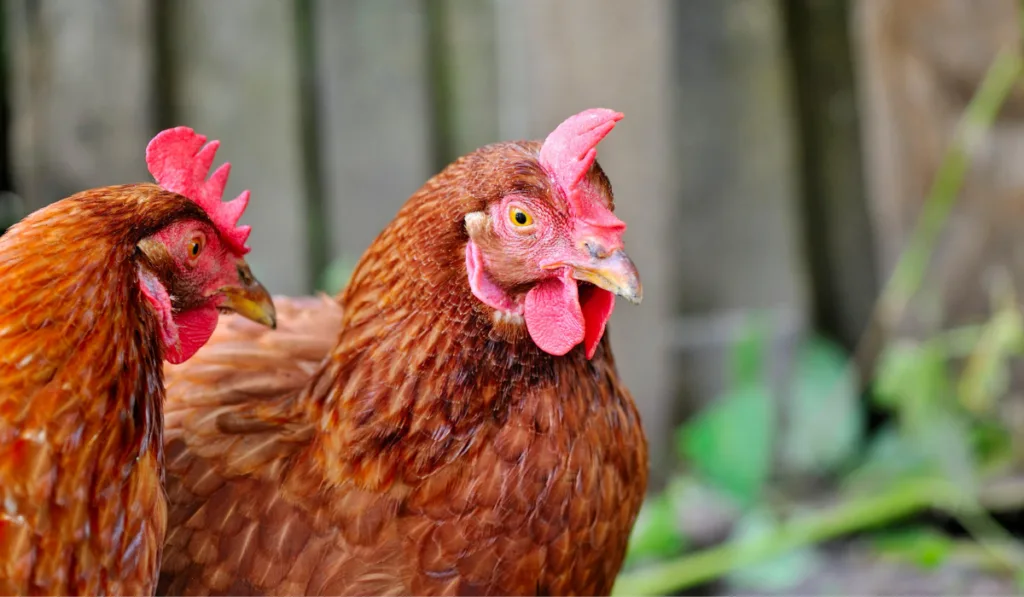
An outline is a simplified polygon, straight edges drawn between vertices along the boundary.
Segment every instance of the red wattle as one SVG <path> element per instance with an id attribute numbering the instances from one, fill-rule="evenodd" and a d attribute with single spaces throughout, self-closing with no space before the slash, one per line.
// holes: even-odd
<path id="1" fill-rule="evenodd" d="M 581 297 L 582 311 L 585 322 L 585 333 L 584 340 L 587 360 L 592 358 L 603 335 L 607 324 L 615 305 L 615 296 L 610 292 L 601 288 L 590 287 L 585 290 L 585 295 Z"/>
<path id="2" fill-rule="evenodd" d="M 524 315 L 529 334 L 538 347 L 550 354 L 561 357 L 585 339 L 585 323 L 579 300 L 577 284 L 567 270 L 561 276 L 538 283 L 527 293 L 524 309 Z"/>
<path id="3" fill-rule="evenodd" d="M 165 354 L 165 359 L 172 364 L 179 364 L 191 358 L 211 337 L 216 327 L 218 320 L 218 311 L 214 306 L 208 307 L 199 307 L 178 314 L 173 318 L 177 326 L 180 340 L 179 345 L 174 347 L 167 347 Z"/>

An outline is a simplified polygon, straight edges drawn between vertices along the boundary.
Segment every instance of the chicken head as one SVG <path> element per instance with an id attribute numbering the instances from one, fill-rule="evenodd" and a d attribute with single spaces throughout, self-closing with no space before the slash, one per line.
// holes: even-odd
<path id="1" fill-rule="evenodd" d="M 465 225 L 469 238 L 466 248 L 466 266 L 470 287 L 475 297 L 494 310 L 499 318 L 524 322 L 531 339 L 545 352 L 559 357 L 584 342 L 587 358 L 593 357 L 614 307 L 614 295 L 619 295 L 638 305 L 642 299 L 642 287 L 637 269 L 624 250 L 623 234 L 627 226 L 615 216 L 611 186 L 596 161 L 596 147 L 623 115 L 608 109 L 590 109 L 568 118 L 548 136 L 542 145 L 523 143 L 520 159 L 502 158 L 505 176 L 492 177 L 495 187 L 477 190 L 489 197 L 485 209 L 466 214 Z"/>
<path id="2" fill-rule="evenodd" d="M 248 226 L 236 226 L 248 202 L 249 190 L 228 203 L 221 200 L 231 166 L 225 162 L 207 181 L 206 177 L 219 145 L 216 140 L 206 145 L 206 138 L 183 126 L 163 131 L 152 140 L 147 148 L 147 163 L 151 173 L 162 188 L 186 196 L 201 207 L 208 219 L 201 220 L 189 218 L 175 221 L 140 241 L 139 281 L 142 292 L 157 312 L 167 360 L 175 364 L 185 361 L 207 342 L 216 327 L 219 311 L 231 311 L 272 328 L 276 326 L 274 306 L 270 295 L 254 276 L 243 257 L 250 249 L 245 244 L 250 231 Z"/>

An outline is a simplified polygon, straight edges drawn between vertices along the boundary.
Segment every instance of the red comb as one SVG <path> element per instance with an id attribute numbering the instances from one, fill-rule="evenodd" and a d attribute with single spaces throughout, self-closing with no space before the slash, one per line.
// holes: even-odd
<path id="1" fill-rule="evenodd" d="M 572 208 L 578 213 L 587 212 L 581 200 L 578 185 L 590 169 L 596 158 L 598 144 L 614 127 L 617 122 L 623 118 L 623 114 L 609 109 L 594 108 L 586 110 L 568 118 L 547 136 L 540 151 L 539 158 L 541 166 L 545 168 L 558 185 Z"/>
<path id="2" fill-rule="evenodd" d="M 150 173 L 162 188 L 190 198 L 205 211 L 222 236 L 237 254 L 244 255 L 251 249 L 245 245 L 250 232 L 250 226 L 236 226 L 248 203 L 251 191 L 245 190 L 236 198 L 228 202 L 221 201 L 230 171 L 230 163 L 223 164 L 206 180 L 220 141 L 213 141 L 205 145 L 207 138 L 188 127 L 176 127 L 160 132 L 150 141 L 146 150 L 146 160 Z"/>

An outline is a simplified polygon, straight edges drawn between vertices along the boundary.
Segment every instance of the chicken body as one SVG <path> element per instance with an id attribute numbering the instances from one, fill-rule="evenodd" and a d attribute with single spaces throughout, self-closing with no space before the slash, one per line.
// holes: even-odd
<path id="1" fill-rule="evenodd" d="M 540 144 L 499 144 L 454 163 L 415 194 L 364 255 L 341 299 L 276 299 L 279 329 L 272 333 L 232 317 L 224 318 L 208 345 L 186 364 L 167 368 L 167 425 L 169 528 L 159 594 L 313 594 L 330 595 L 481 594 L 607 594 L 610 590 L 647 485 L 647 446 L 632 398 L 619 380 L 606 336 L 589 360 L 582 344 L 560 357 L 546 353 L 531 340 L 521 319 L 495 311 L 473 296 L 467 281 L 465 216 L 485 208 L 506 188 L 544 194 L 542 175 L 530 164 Z M 596 164 L 587 181 L 611 193 Z M 595 289 L 580 284 L 581 297 Z"/>
<path id="2" fill-rule="evenodd" d="M 136 282 L 135 241 L 156 230 L 180 210 L 197 211 L 186 198 L 166 192 L 149 201 L 155 185 L 131 185 L 83 193 L 34 213 L 0 238 L 0 437 L 0 594 L 145 594 L 153 591 L 166 524 L 166 502 L 162 486 L 162 360 L 156 316 L 146 305 Z"/>
<path id="3" fill-rule="evenodd" d="M 217 234 L 205 211 L 190 199 L 148 183 L 88 190 L 35 212 L 0 237 L 0 547 L 0 594 L 31 595 L 110 594 L 151 595 L 155 588 L 166 527 L 167 505 L 162 483 L 164 474 L 162 364 L 168 326 L 145 293 L 144 278 L 152 289 L 174 288 L 175 300 L 193 298 L 178 289 L 174 261 L 162 239 L 177 242 L 167 231 L 193 228 Z M 155 253 L 147 257 L 139 246 L 144 239 Z M 214 277 L 217 287 L 229 277 Z M 175 327 L 186 335 L 187 325 Z M 191 312 L 186 308 L 171 317 Z"/>

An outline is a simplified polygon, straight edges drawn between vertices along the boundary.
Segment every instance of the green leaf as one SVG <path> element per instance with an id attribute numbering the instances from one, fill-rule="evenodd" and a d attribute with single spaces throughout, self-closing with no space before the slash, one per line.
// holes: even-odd
<path id="1" fill-rule="evenodd" d="M 974 452 L 979 462 L 988 465 L 998 462 L 1010 462 L 1013 458 L 1013 434 L 1002 421 L 988 420 L 976 421 L 971 430 L 971 444 Z"/>
<path id="2" fill-rule="evenodd" d="M 848 476 L 845 482 L 848 490 L 863 492 L 883 489 L 902 479 L 929 474 L 929 459 L 919 451 L 919 447 L 908 439 L 896 424 L 887 423 L 877 431 L 868 443 L 864 462 Z"/>
<path id="3" fill-rule="evenodd" d="M 847 490 L 860 492 L 881 490 L 894 483 L 912 477 L 934 477 L 938 475 L 951 482 L 951 486 L 963 492 L 963 498 L 967 500 L 976 488 L 975 459 L 970 428 L 966 421 L 945 409 L 937 408 L 912 425 L 900 426 L 890 424 L 880 429 L 869 445 L 864 463 L 846 478 Z"/>
<path id="4" fill-rule="evenodd" d="M 692 463 L 698 472 L 710 482 L 733 496 L 742 506 L 748 506 L 756 501 L 770 473 L 776 422 L 774 406 L 767 388 L 756 385 L 746 385 L 728 393 L 716 401 L 677 434 L 677 445 L 682 457 Z"/>
<path id="5" fill-rule="evenodd" d="M 824 473 L 843 463 L 859 449 L 863 438 L 865 420 L 859 398 L 856 372 L 840 348 L 817 337 L 801 347 L 797 355 L 791 387 L 791 394 L 785 405 L 787 416 L 786 432 L 782 440 L 782 460 L 788 470 L 803 473 Z"/>
<path id="6" fill-rule="evenodd" d="M 961 404 L 970 411 L 980 413 L 991 411 L 998 398 L 1006 393 L 1010 385 L 1009 358 L 1017 352 L 1024 335 L 1024 324 L 1020 313 L 1015 304 L 1011 308 L 999 310 L 987 323 L 977 344 L 968 359 L 960 378 L 958 387 Z"/>
<path id="7" fill-rule="evenodd" d="M 674 506 L 668 491 L 644 502 L 631 534 L 627 550 L 626 564 L 630 565 L 645 559 L 660 559 L 681 553 L 687 544 L 677 525 Z"/>
<path id="8" fill-rule="evenodd" d="M 879 555 L 898 558 L 902 560 L 911 562 L 920 567 L 927 569 L 936 569 L 946 562 L 954 550 L 955 546 L 954 540 L 947 535 L 937 530 L 926 527 L 913 527 L 880 533 L 872 540 L 872 545 Z"/>
<path id="9" fill-rule="evenodd" d="M 766 349 L 768 340 L 767 327 L 763 317 L 754 314 L 749 317 L 741 337 L 732 348 L 730 359 L 731 372 L 729 381 L 731 386 L 740 386 L 764 383 L 764 365 Z"/>
<path id="10" fill-rule="evenodd" d="M 947 356 L 940 347 L 930 344 L 920 344 L 909 341 L 901 341 L 888 346 L 880 356 L 874 387 L 876 401 L 881 405 L 892 410 L 909 419 L 919 418 L 932 407 L 950 402 L 952 387 L 947 367 Z"/>
<path id="11" fill-rule="evenodd" d="M 976 485 L 975 461 L 969 424 L 967 420 L 946 408 L 935 408 L 924 415 L 921 420 L 907 428 L 907 436 L 915 444 L 917 452 L 926 456 L 935 471 L 949 480 L 967 496 L 972 495 Z"/>
<path id="12" fill-rule="evenodd" d="M 784 555 L 769 561 L 737 569 L 728 575 L 729 581 L 738 587 L 763 592 L 781 592 L 791 590 L 809 577 L 823 563 L 820 554 L 812 548 L 806 547 L 793 550 Z M 764 540 L 777 531 L 777 522 L 769 512 L 760 509 L 752 511 L 739 522 L 733 533 L 741 551 L 748 545 L 752 545 Z"/>

